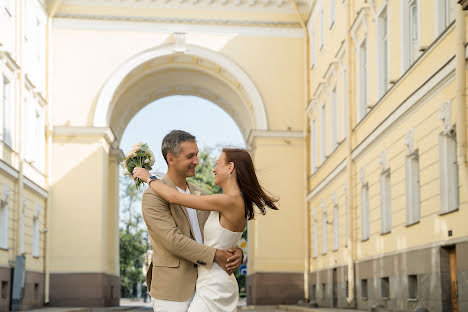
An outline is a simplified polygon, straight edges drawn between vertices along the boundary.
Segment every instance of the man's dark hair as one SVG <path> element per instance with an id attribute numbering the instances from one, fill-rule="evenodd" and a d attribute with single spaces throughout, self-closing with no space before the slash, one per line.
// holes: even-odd
<path id="1" fill-rule="evenodd" d="M 196 142 L 196 137 L 191 134 L 185 131 L 181 130 L 173 130 L 165 136 L 162 142 L 161 151 L 166 163 L 168 163 L 167 158 L 167 154 L 171 153 L 177 157 L 180 150 L 180 144 L 183 142 Z"/>

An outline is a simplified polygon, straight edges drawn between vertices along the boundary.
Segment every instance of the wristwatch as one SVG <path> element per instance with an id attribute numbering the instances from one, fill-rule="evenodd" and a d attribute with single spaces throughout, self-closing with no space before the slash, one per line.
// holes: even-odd
<path id="1" fill-rule="evenodd" d="M 154 176 L 150 176 L 147 181 L 147 182 L 149 186 L 151 182 L 157 180 L 157 177 L 153 175 Z"/>

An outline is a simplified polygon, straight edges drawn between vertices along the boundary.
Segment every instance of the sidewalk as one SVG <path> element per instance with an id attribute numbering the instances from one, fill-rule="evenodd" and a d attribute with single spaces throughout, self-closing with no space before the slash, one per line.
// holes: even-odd
<path id="1" fill-rule="evenodd" d="M 310 308 L 293 305 L 280 305 L 276 306 L 251 306 L 239 307 L 238 311 L 263 312 L 283 312 L 287 311 L 294 312 L 368 312 L 367 310 L 345 309 L 321 308 Z"/>

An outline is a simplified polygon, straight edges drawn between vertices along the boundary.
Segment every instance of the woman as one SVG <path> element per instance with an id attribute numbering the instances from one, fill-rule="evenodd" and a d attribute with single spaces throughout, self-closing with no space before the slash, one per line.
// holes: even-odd
<path id="1" fill-rule="evenodd" d="M 157 181 L 150 183 L 151 189 L 171 203 L 200 210 L 212 211 L 204 227 L 204 243 L 215 248 L 225 250 L 236 246 L 246 225 L 247 220 L 255 219 L 254 204 L 264 215 L 267 207 L 277 210 L 276 204 L 278 200 L 266 195 L 258 182 L 252 160 L 248 152 L 244 149 L 224 148 L 216 163 L 213 173 L 215 174 L 215 183 L 223 189 L 223 194 L 217 194 L 206 196 L 201 196 L 180 193 L 175 189 Z M 223 312 L 231 312 L 236 310 L 238 299 L 238 286 L 235 277 L 226 273 L 221 267 L 214 263 L 211 270 L 199 265 L 196 292 L 188 310 L 190 312 L 210 311 Z M 140 168 L 134 168 L 133 177 L 145 181 L 149 180 L 150 175 L 147 170 Z"/>

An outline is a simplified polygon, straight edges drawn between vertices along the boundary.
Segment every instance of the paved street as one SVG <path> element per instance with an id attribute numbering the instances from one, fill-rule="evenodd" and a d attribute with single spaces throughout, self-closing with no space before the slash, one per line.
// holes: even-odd
<path id="1" fill-rule="evenodd" d="M 27 311 L 30 312 L 152 312 L 152 307 L 151 302 L 143 302 L 143 300 L 132 300 L 123 298 L 125 299 L 121 299 L 119 307 L 95 308 L 45 308 Z M 365 312 L 360 310 L 317 308 L 308 308 L 290 305 L 268 306 L 246 306 L 245 298 L 241 298 L 238 308 L 238 312 L 287 312 L 285 311 L 294 312 Z"/>

